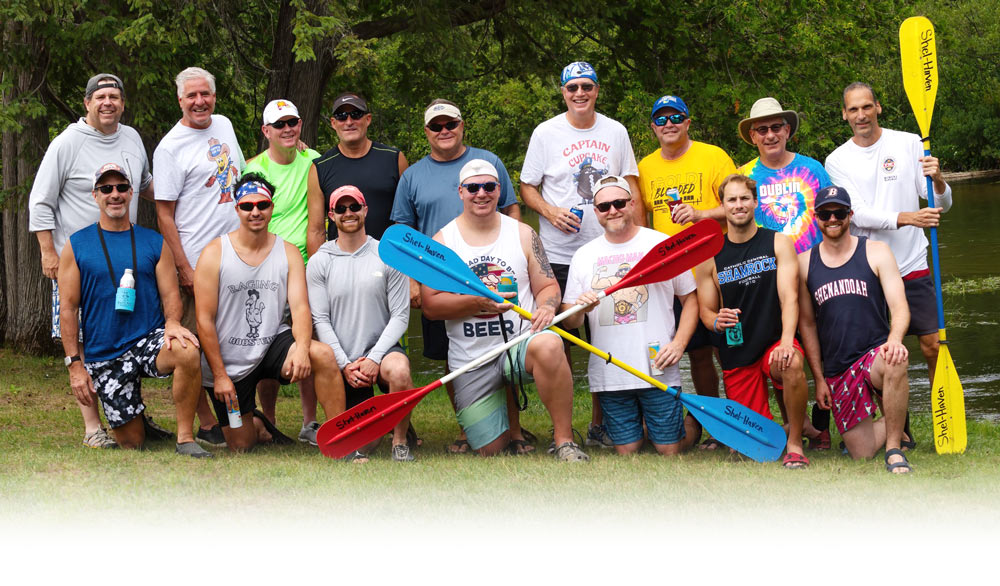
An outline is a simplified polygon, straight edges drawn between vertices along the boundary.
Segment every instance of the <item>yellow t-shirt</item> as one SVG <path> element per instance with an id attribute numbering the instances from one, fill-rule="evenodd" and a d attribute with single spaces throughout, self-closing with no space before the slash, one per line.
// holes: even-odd
<path id="1" fill-rule="evenodd" d="M 719 147 L 693 140 L 688 151 L 677 160 L 664 160 L 659 149 L 647 156 L 638 164 L 640 190 L 646 209 L 652 212 L 654 229 L 671 236 L 681 231 L 685 226 L 676 224 L 671 220 L 669 201 L 678 200 L 700 210 L 712 209 L 719 206 L 718 188 L 725 177 L 736 172 L 736 168 L 731 158 Z"/>

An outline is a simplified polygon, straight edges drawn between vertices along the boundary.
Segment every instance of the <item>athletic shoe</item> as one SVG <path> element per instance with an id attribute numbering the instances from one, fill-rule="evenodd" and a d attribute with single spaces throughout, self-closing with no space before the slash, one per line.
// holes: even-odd
<path id="1" fill-rule="evenodd" d="M 392 460 L 399 462 L 409 462 L 415 459 L 411 452 L 410 448 L 406 443 L 393 446 L 392 451 Z"/>
<path id="2" fill-rule="evenodd" d="M 118 448 L 116 441 L 111 437 L 107 433 L 102 427 L 97 430 L 85 435 L 83 442 L 83 446 L 97 449 L 101 448 L 106 449 L 113 449 Z"/>
<path id="3" fill-rule="evenodd" d="M 555 457 L 559 460 L 565 462 L 582 462 L 589 461 L 589 456 L 574 442 L 570 441 L 560 444 L 555 450 Z"/>
<path id="4" fill-rule="evenodd" d="M 300 442 L 307 443 L 313 446 L 318 446 L 317 439 L 317 433 L 321 426 L 318 422 L 313 421 L 303 425 L 298 435 L 298 439 Z"/>
<path id="5" fill-rule="evenodd" d="M 188 442 L 176 444 L 175 452 L 179 455 L 189 456 L 193 458 L 213 458 L 214 456 L 211 452 L 207 451 L 195 442 L 193 440 L 192 442 Z"/>
<path id="6" fill-rule="evenodd" d="M 175 437 L 174 433 L 155 423 L 150 416 L 143 414 L 143 419 L 146 439 L 157 441 L 162 440 L 171 440 Z"/>
<path id="7" fill-rule="evenodd" d="M 226 441 L 220 425 L 217 423 L 211 428 L 207 430 L 199 428 L 196 435 L 196 440 L 210 445 L 214 447 L 226 447 Z"/>
<path id="8" fill-rule="evenodd" d="M 598 446 L 602 448 L 614 448 L 614 445 L 608 434 L 606 425 L 602 424 L 589 427 L 585 443 L 586 446 Z"/>

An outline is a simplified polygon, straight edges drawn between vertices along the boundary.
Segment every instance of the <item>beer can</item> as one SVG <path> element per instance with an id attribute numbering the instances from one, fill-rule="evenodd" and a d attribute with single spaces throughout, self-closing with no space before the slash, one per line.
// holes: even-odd
<path id="1" fill-rule="evenodd" d="M 584 213 L 582 209 L 574 206 L 570 210 L 573 214 L 577 216 L 580 221 L 582 227 L 583 217 Z M 576 228 L 576 231 L 579 232 L 581 228 Z"/>

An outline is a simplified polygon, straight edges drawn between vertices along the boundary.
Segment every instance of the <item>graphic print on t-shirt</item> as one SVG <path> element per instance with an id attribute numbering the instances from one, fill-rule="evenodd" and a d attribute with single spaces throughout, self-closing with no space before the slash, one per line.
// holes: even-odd
<path id="1" fill-rule="evenodd" d="M 789 167 L 781 171 L 768 183 L 758 184 L 758 221 L 761 226 L 784 234 L 792 238 L 796 245 L 796 252 L 801 252 L 810 247 L 818 241 L 818 232 L 811 213 L 815 196 L 814 186 L 819 183 L 810 169 L 803 167 Z"/>
<path id="2" fill-rule="evenodd" d="M 245 297 L 243 301 L 244 313 L 247 329 L 245 337 L 232 336 L 228 338 L 227 343 L 238 346 L 248 346 L 269 345 L 274 339 L 274 335 L 261 337 L 260 330 L 267 308 L 262 298 L 262 293 L 273 293 L 278 290 L 279 283 L 268 279 L 252 279 L 226 287 L 225 293 L 230 296 Z"/>
<path id="3" fill-rule="evenodd" d="M 738 281 L 741 286 L 747 286 L 752 285 L 760 279 L 763 273 L 777 271 L 776 258 L 772 256 L 761 255 L 747 260 L 737 264 L 722 268 L 717 274 L 719 286 Z M 738 306 L 738 304 L 728 306 Z"/>
<path id="4" fill-rule="evenodd" d="M 207 158 L 216 164 L 215 173 L 206 180 L 205 187 L 210 187 L 217 181 L 221 190 L 219 204 L 232 202 L 232 186 L 239 176 L 239 171 L 231 160 L 229 146 L 212 137 L 208 142 L 209 146 Z"/>
<path id="5" fill-rule="evenodd" d="M 649 293 L 645 284 L 634 287 L 619 289 L 601 301 L 598 307 L 598 323 L 603 326 L 620 325 L 647 321 Z M 620 281 L 631 269 L 634 262 L 642 258 L 643 254 L 636 252 L 600 256 L 593 266 L 592 290 L 596 293 L 607 289 Z"/>
<path id="6" fill-rule="evenodd" d="M 246 319 L 249 327 L 248 338 L 259 338 L 259 327 L 262 322 L 262 314 L 265 308 L 264 304 L 260 299 L 260 292 L 254 289 L 249 289 L 247 292 L 248 298 L 245 303 L 246 309 Z"/>
<path id="7" fill-rule="evenodd" d="M 506 276 L 516 283 L 515 275 L 509 270 L 506 261 L 496 257 L 487 255 L 474 258 L 468 263 L 474 274 L 489 288 L 495 291 L 499 286 L 502 276 Z M 494 319 L 499 314 L 490 314 L 488 315 L 475 315 L 472 319 L 482 320 L 474 323 L 465 322 L 464 327 L 464 333 L 466 337 L 473 337 L 498 336 L 502 335 L 498 322 Z M 503 320 L 504 328 L 509 335 L 514 333 L 514 323 L 510 320 Z"/>
<path id="8" fill-rule="evenodd" d="M 670 174 L 659 176 L 650 182 L 652 206 L 657 209 L 665 205 L 672 207 L 680 203 L 689 204 L 701 210 L 704 204 L 702 191 L 698 188 L 702 183 L 702 172 L 688 172 L 681 174 Z"/>

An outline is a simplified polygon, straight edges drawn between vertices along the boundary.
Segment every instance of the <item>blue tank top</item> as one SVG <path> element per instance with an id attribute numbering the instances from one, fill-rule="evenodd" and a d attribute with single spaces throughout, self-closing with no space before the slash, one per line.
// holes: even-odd
<path id="1" fill-rule="evenodd" d="M 814 247 L 810 255 L 807 280 L 807 286 L 815 313 L 825 377 L 834 377 L 844 372 L 859 358 L 874 347 L 885 343 L 889 331 L 888 310 L 881 284 L 868 262 L 866 250 L 867 238 L 859 237 L 855 252 L 845 264 L 832 269 L 823 263 L 818 246 Z"/>
<path id="2" fill-rule="evenodd" d="M 119 357 L 137 341 L 151 331 L 165 324 L 156 280 L 155 269 L 162 251 L 163 239 L 160 233 L 135 225 L 136 260 L 139 267 L 133 267 L 130 231 L 103 233 L 115 277 L 112 281 L 99 237 L 97 224 L 93 224 L 73 234 L 70 240 L 80 275 L 80 301 L 85 363 L 110 360 Z M 135 308 L 132 313 L 115 312 L 115 298 L 119 282 L 126 268 L 132 268 L 136 284 Z"/>

